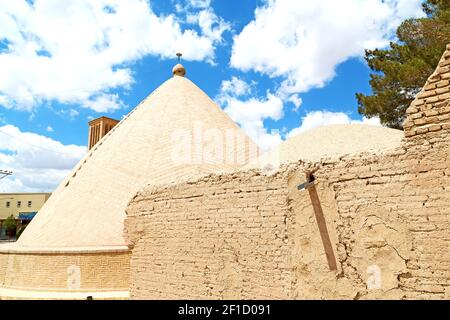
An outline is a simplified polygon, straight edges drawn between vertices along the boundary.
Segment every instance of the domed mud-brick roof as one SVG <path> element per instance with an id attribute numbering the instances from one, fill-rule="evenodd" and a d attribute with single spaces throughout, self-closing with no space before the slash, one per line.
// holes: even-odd
<path id="1" fill-rule="evenodd" d="M 262 154 L 259 159 L 248 165 L 250 167 L 264 167 L 268 165 L 277 166 L 284 163 L 295 162 L 300 160 L 311 161 L 319 161 L 325 158 L 335 159 L 345 155 L 364 152 L 381 153 L 399 147 L 404 136 L 403 131 L 379 126 L 360 124 L 343 124 L 341 125 L 332 125 L 315 128 L 291 137 L 272 150 Z"/>
<path id="2" fill-rule="evenodd" d="M 188 177 L 237 168 L 248 162 L 257 147 L 245 134 L 204 92 L 188 79 L 184 77 L 186 70 L 178 65 L 174 69 L 174 75 L 145 99 L 88 152 L 56 190 L 13 246 L 22 248 L 37 248 L 41 249 L 107 247 L 126 246 L 122 234 L 126 207 L 131 198 L 146 185 L 176 182 Z M 226 153 L 224 162 L 201 158 L 206 149 L 209 152 L 220 144 L 217 139 L 224 142 L 230 134 L 235 134 L 234 143 L 228 143 L 223 150 L 219 148 L 217 153 Z M 181 150 L 192 155 L 191 161 L 181 161 L 177 153 Z M 215 142 L 207 144 L 208 139 Z"/>

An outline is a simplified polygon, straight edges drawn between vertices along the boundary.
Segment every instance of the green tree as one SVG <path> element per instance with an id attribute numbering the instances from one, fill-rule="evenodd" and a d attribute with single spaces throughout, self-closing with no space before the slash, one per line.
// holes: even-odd
<path id="1" fill-rule="evenodd" d="M 16 228 L 17 225 L 15 219 L 13 215 L 11 215 L 4 221 L 2 225 L 6 230 L 10 230 Z"/>
<path id="2" fill-rule="evenodd" d="M 403 22 L 397 30 L 398 43 L 391 42 L 389 48 L 384 50 L 377 49 L 373 50 L 366 50 L 365 58 L 372 71 L 370 83 L 373 94 L 367 96 L 361 93 L 356 94 L 359 113 L 369 118 L 379 116 L 382 124 L 393 128 L 402 129 L 402 125 L 406 115 L 406 110 L 424 85 L 427 79 L 434 71 L 446 47 L 450 42 L 450 0 L 428 0 L 423 3 L 423 7 L 426 17 L 418 19 L 409 19 Z"/>

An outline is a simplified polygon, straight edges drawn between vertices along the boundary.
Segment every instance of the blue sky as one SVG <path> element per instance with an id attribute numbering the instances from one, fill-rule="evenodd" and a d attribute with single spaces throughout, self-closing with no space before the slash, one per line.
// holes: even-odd
<path id="1" fill-rule="evenodd" d="M 10 169 L 17 173 L 12 177 L 1 181 L 0 191 L 51 191 L 83 155 L 87 141 L 87 121 L 102 115 L 120 119 L 170 76 L 172 67 L 176 62 L 175 53 L 181 50 L 188 77 L 220 105 L 263 149 L 269 149 L 289 137 L 311 128 L 327 124 L 361 122 L 379 126 L 378 119 L 365 119 L 358 114 L 355 92 L 370 93 L 369 70 L 363 58 L 365 49 L 382 48 L 395 39 L 395 28 L 406 18 L 421 16 L 420 0 L 326 0 L 322 1 L 252 0 L 128 0 L 71 1 L 43 0 L 7 0 L 0 3 L 0 169 Z"/>

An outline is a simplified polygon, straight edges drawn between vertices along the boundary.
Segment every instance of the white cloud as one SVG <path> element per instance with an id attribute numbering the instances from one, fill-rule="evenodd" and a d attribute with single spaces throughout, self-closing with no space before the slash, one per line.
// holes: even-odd
<path id="1" fill-rule="evenodd" d="M 203 35 L 214 41 L 218 43 L 222 42 L 222 34 L 226 31 L 230 30 L 231 28 L 230 24 L 226 22 L 215 14 L 211 9 L 206 9 L 199 12 L 189 13 L 187 17 L 187 21 L 192 24 L 198 24 L 201 30 Z"/>
<path id="2" fill-rule="evenodd" d="M 0 127 L 0 169 L 13 171 L 13 175 L 0 180 L 0 192 L 34 192 L 53 191 L 85 153 L 87 149 L 83 146 L 71 145 L 66 145 L 47 137 L 33 133 L 27 132 L 23 132 L 17 127 L 10 125 L 5 125 Z"/>
<path id="3" fill-rule="evenodd" d="M 374 117 L 370 118 L 364 117 L 363 118 L 361 121 L 357 120 L 352 120 L 351 124 L 352 123 L 360 123 L 368 125 L 378 126 L 382 126 L 381 121 L 379 117 Z"/>
<path id="4" fill-rule="evenodd" d="M 287 134 L 287 138 L 294 136 L 306 131 L 314 128 L 328 125 L 339 124 L 364 124 L 380 126 L 380 119 L 376 117 L 369 119 L 365 117 L 361 120 L 355 120 L 351 119 L 348 115 L 342 112 L 318 111 L 314 111 L 309 113 L 304 117 L 302 117 L 302 122 L 300 126 L 292 130 Z"/>
<path id="5" fill-rule="evenodd" d="M 54 132 L 54 130 L 51 126 L 47 126 L 46 131 L 49 132 Z"/>
<path id="6" fill-rule="evenodd" d="M 296 113 L 302 104 L 303 102 L 303 101 L 298 94 L 293 94 L 286 100 L 294 104 L 295 107 L 293 109 Z"/>
<path id="7" fill-rule="evenodd" d="M 268 92 L 265 98 L 262 99 L 248 96 L 251 91 L 251 86 L 244 81 L 233 76 L 231 80 L 222 81 L 221 92 L 216 99 L 223 107 L 225 112 L 236 122 L 240 125 L 243 130 L 264 150 L 270 149 L 282 141 L 280 133 L 276 130 L 269 130 L 264 127 L 264 119 L 271 119 L 276 121 L 282 119 L 284 115 L 283 110 L 283 101 L 278 97 Z"/>
<path id="8" fill-rule="evenodd" d="M 232 67 L 245 71 L 256 71 L 274 78 L 281 77 L 281 84 L 275 90 L 275 95 L 268 94 L 264 100 L 248 97 L 236 99 L 247 89 L 235 78 L 222 82 L 222 104 L 233 119 L 237 121 L 251 137 L 259 141 L 261 146 L 268 148 L 281 141 L 280 135 L 268 131 L 263 124 L 265 119 L 279 120 L 283 115 L 283 103 L 293 103 L 293 111 L 297 112 L 303 103 L 299 93 L 306 92 L 315 87 L 322 87 L 335 76 L 335 69 L 341 63 L 352 57 L 361 57 L 366 49 L 386 46 L 395 36 L 395 30 L 405 18 L 422 16 L 421 5 L 422 0 L 327 0 L 319 1 L 299 0 L 295 1 L 285 0 L 266 0 L 263 6 L 256 9 L 254 18 L 234 39 L 230 63 Z M 285 136 L 289 137 L 315 127 L 331 124 L 365 123 L 379 126 L 379 119 L 352 120 L 347 114 L 340 112 L 316 111 L 307 114 L 302 120 L 301 126 L 294 129 Z"/>
<path id="9" fill-rule="evenodd" d="M 230 80 L 226 80 L 222 81 L 221 86 L 221 94 L 224 95 L 241 96 L 249 94 L 251 91 L 251 86 L 246 82 L 242 80 L 235 76 L 233 76 Z"/>
<path id="10" fill-rule="evenodd" d="M 38 0 L 31 2 L 24 0 L 0 1 L 0 75 L 0 104 L 5 107 L 30 111 L 42 101 L 55 100 L 61 103 L 79 104 L 100 112 L 113 111 L 122 106 L 121 102 L 108 93 L 108 89 L 130 86 L 133 80 L 129 65 L 144 56 L 149 55 L 173 59 L 176 52 L 181 51 L 185 60 L 207 61 L 213 63 L 216 45 L 222 41 L 222 34 L 229 26 L 214 14 L 211 9 L 206 9 L 194 16 L 201 32 L 197 32 L 192 28 L 183 28 L 182 21 L 173 15 L 159 16 L 154 13 L 147 0 L 98 0 L 94 1 L 84 0 Z M 193 4 L 201 5 L 201 1 L 193 1 Z M 107 101 L 112 102 L 110 106 L 104 105 Z M 202 1 L 205 6 L 209 1 Z"/>
<path id="11" fill-rule="evenodd" d="M 100 113 L 111 112 L 122 108 L 124 105 L 117 94 L 106 94 L 102 93 L 85 102 L 86 103 L 82 106 L 88 108 Z M 73 111 L 72 114 L 73 116 Z"/>
<path id="12" fill-rule="evenodd" d="M 252 70 L 274 77 L 280 76 L 284 79 L 278 92 L 280 96 L 307 91 L 312 88 L 322 86 L 334 77 L 336 66 L 351 57 L 363 56 L 365 49 L 385 47 L 394 36 L 396 28 L 405 18 L 421 16 L 421 0 L 324 0 L 320 1 L 300 0 L 266 0 L 265 5 L 256 9 L 254 18 L 234 39 L 231 61 L 231 66 L 244 71 Z"/>
<path id="13" fill-rule="evenodd" d="M 210 7 L 211 3 L 211 0 L 188 0 L 189 5 L 195 8 L 206 8 Z"/>
<path id="14" fill-rule="evenodd" d="M 196 10 L 203 10 L 210 9 L 212 0 L 172 0 L 176 2 L 175 3 L 174 7 L 177 13 L 183 13 L 190 12 Z"/>
<path id="15" fill-rule="evenodd" d="M 63 115 L 67 115 L 70 119 L 73 119 L 79 115 L 79 112 L 77 110 L 70 108 L 72 109 L 65 110 L 61 110 L 61 112 Z"/>

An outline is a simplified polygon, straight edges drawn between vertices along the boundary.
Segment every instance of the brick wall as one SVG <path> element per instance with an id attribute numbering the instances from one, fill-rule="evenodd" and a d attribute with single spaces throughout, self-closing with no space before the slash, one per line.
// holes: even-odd
<path id="1" fill-rule="evenodd" d="M 444 298 L 448 292 L 450 281 L 450 165 L 449 150 L 429 148 L 427 156 L 410 158 L 410 153 L 399 150 L 389 155 L 355 158 L 325 165 L 316 174 L 318 181 L 329 186 L 334 193 L 338 217 L 331 226 L 336 229 L 338 237 L 337 245 L 338 259 L 341 265 L 342 275 L 351 279 L 353 287 L 358 289 L 355 296 L 366 296 L 370 298 Z M 380 290 L 367 290 L 368 269 L 372 265 L 380 268 L 382 279 Z"/>
<path id="2" fill-rule="evenodd" d="M 407 111 L 408 118 L 404 125 L 405 133 L 405 137 L 415 139 L 419 138 L 431 140 L 435 136 L 439 136 L 439 134 L 432 134 L 436 132 L 444 132 L 448 133 L 450 129 L 450 110 L 448 105 L 450 100 L 450 45 L 448 45 L 447 50 L 440 61 L 436 70 L 429 78 L 427 82 Z"/>
<path id="3" fill-rule="evenodd" d="M 109 291 L 128 290 L 130 269 L 129 266 L 130 252 L 124 250 L 116 252 L 95 252 L 53 253 L 49 252 L 45 253 L 23 253 L 0 252 L 0 288 L 24 290 L 63 291 L 67 292 L 74 291 Z M 74 277 L 73 270 L 74 267 L 80 271 L 79 285 L 68 283 Z"/>
<path id="4" fill-rule="evenodd" d="M 244 171 L 226 175 L 213 175 L 187 183 L 143 190 L 130 202 L 125 223 L 125 239 L 132 250 L 131 265 L 131 298 L 180 298 L 309 299 L 314 298 L 343 299 L 410 299 L 414 298 L 435 299 L 450 298 L 450 138 L 449 134 L 450 50 L 449 46 L 436 71 L 408 110 L 408 117 L 405 123 L 405 138 L 401 147 L 384 154 L 363 154 L 343 157 L 337 161 L 325 160 L 318 163 L 294 163 L 282 167 L 273 172 Z M 313 172 L 339 270 L 330 271 L 308 192 L 297 190 L 297 185 L 305 181 L 305 172 Z"/>
<path id="5" fill-rule="evenodd" d="M 286 217 L 288 209 L 286 182 L 287 175 L 277 175 L 269 178 L 253 173 L 247 173 L 239 176 L 209 176 L 194 184 L 186 183 L 158 190 L 148 190 L 136 196 L 128 209 L 129 217 L 126 221 L 126 236 L 133 249 L 134 255 L 131 263 L 133 271 L 131 285 L 132 298 L 214 299 L 223 298 L 288 298 L 291 291 L 291 283 L 287 266 L 288 254 Z"/>

